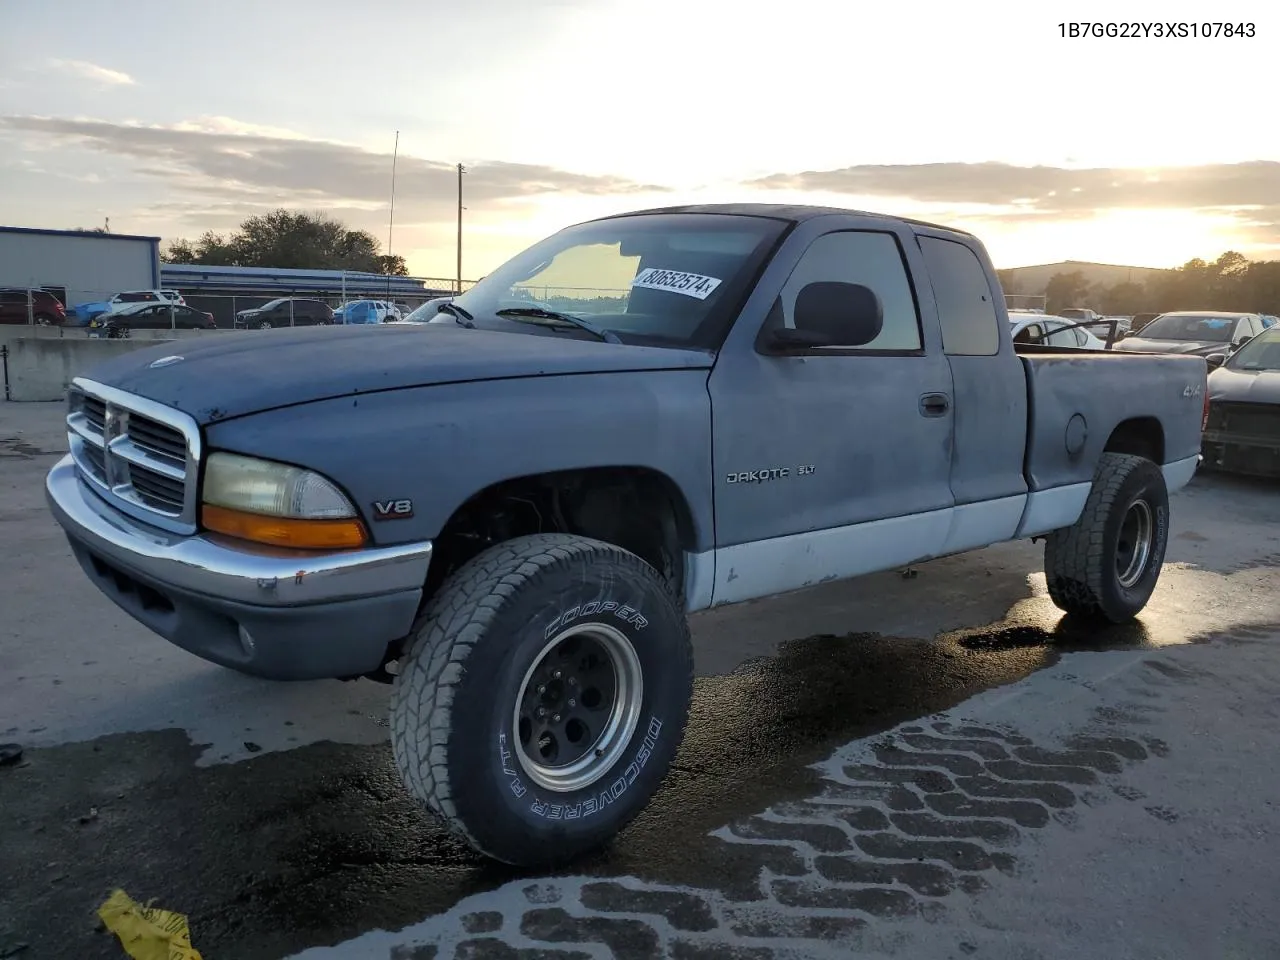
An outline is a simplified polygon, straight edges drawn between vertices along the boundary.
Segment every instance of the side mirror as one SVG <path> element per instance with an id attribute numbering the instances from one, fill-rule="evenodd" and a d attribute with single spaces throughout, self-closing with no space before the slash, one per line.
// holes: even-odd
<path id="1" fill-rule="evenodd" d="M 1221 367 L 1225 361 L 1226 357 L 1222 354 L 1213 354 L 1206 357 L 1207 366 L 1211 370 Z"/>
<path id="2" fill-rule="evenodd" d="M 815 281 L 802 288 L 795 300 L 792 328 L 778 327 L 773 330 L 770 339 L 771 345 L 785 349 L 801 349 L 821 347 L 838 347 L 855 348 L 871 343 L 879 336 L 883 327 L 883 307 L 875 293 L 864 285 L 832 281 Z"/>

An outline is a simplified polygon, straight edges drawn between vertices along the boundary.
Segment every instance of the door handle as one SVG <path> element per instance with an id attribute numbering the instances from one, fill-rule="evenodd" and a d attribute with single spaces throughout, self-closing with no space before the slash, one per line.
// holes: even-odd
<path id="1" fill-rule="evenodd" d="M 938 393 L 932 393 L 921 396 L 919 407 L 921 415 L 928 417 L 942 417 L 950 410 L 950 399 L 946 394 Z"/>

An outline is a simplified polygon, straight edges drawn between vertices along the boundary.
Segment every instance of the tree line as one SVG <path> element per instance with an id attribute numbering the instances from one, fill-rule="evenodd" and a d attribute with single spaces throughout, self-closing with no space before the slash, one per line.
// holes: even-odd
<path id="1" fill-rule="evenodd" d="M 1160 313 L 1177 310 L 1205 310 L 1251 312 L 1273 315 L 1280 314 L 1280 261 L 1251 261 L 1238 252 L 1228 251 L 1210 263 L 1198 258 L 1141 282 L 1122 282 L 1110 285 L 1089 282 L 1082 271 L 1060 272 L 1051 277 L 1045 290 L 1047 312 L 1052 314 L 1069 307 L 1090 307 L 1103 314 L 1127 316 L 1147 312 Z M 1012 293 L 1012 272 L 997 271 L 1007 290 Z"/>
<path id="2" fill-rule="evenodd" d="M 351 229 L 339 221 L 326 215 L 280 209 L 245 219 L 236 231 L 224 236 L 208 230 L 194 242 L 184 239 L 173 240 L 160 256 L 165 263 L 228 266 L 267 267 L 285 269 L 322 269 L 354 271 L 406 277 L 407 269 L 403 256 L 383 254 L 376 238 L 368 231 Z"/>

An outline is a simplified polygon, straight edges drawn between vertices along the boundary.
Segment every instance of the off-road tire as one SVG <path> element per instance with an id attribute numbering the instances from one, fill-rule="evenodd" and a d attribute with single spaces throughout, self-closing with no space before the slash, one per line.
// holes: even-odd
<path id="1" fill-rule="evenodd" d="M 1045 539 L 1045 574 L 1051 600 L 1062 610 L 1078 618 L 1118 624 L 1131 620 L 1145 607 L 1158 581 L 1167 547 L 1169 520 L 1168 493 L 1161 468 L 1149 459 L 1129 454 L 1102 453 L 1088 497 L 1081 515 L 1074 525 L 1055 531 Z M 1131 508 L 1141 512 L 1134 504 L 1145 504 L 1150 517 L 1150 539 L 1144 567 L 1134 582 L 1123 583 L 1118 558 L 1122 552 L 1122 531 Z"/>
<path id="2" fill-rule="evenodd" d="M 645 807 L 664 779 L 684 733 L 692 690 L 692 649 L 688 625 L 678 602 L 659 572 L 632 553 L 607 543 L 573 535 L 542 534 L 516 538 L 488 549 L 450 575 L 417 621 L 393 688 L 391 706 L 393 755 L 408 790 L 463 840 L 488 857 L 517 866 L 546 868 L 562 865 L 607 843 Z M 630 644 L 641 679 L 633 732 L 619 735 L 616 759 L 594 783 L 569 792 L 539 784 L 521 759 L 515 715 L 521 687 L 545 648 L 563 630 L 595 624 L 622 634 Z"/>

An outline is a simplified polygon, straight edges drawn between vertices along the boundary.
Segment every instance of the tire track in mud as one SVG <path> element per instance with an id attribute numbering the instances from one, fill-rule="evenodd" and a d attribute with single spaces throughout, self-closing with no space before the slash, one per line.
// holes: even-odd
<path id="1" fill-rule="evenodd" d="M 751 960 L 849 951 L 849 939 L 873 923 L 903 918 L 938 919 L 953 899 L 982 893 L 993 876 L 1018 876 L 1024 841 L 1043 829 L 1080 829 L 1081 809 L 1113 802 L 1139 803 L 1153 817 L 1172 822 L 1178 813 L 1152 803 L 1123 779 L 1129 767 L 1169 756 L 1168 744 L 1144 731 L 1170 708 L 1161 703 L 1169 689 L 1203 681 L 1209 675 L 1166 658 L 1147 658 L 1115 681 L 1106 704 L 1094 708 L 1084 726 L 1051 742 L 1033 739 L 1006 725 L 942 715 L 902 725 L 881 736 L 848 744 L 818 766 L 822 789 L 806 799 L 779 803 L 711 832 L 720 845 L 754 868 L 754 888 L 745 894 L 740 883 L 723 890 L 696 889 L 623 878 L 563 878 L 517 883 L 471 898 L 420 927 L 425 937 L 391 949 L 391 960 L 463 958 L 696 957 Z M 1213 635 L 1213 640 L 1248 644 L 1269 637 L 1271 629 L 1246 627 Z M 1054 679 L 1093 690 L 1091 682 L 1063 670 Z"/>

